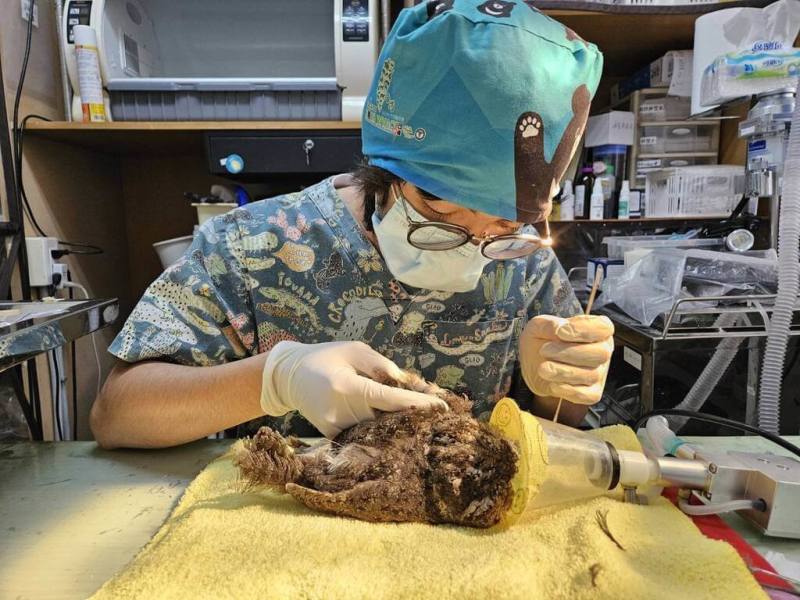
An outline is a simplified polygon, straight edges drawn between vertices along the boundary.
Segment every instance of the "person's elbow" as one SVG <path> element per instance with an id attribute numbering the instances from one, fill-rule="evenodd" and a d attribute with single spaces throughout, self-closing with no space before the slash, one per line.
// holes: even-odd
<path id="1" fill-rule="evenodd" d="M 91 408 L 89 416 L 89 425 L 96 442 L 101 447 L 105 449 L 111 449 L 120 447 L 124 445 L 119 436 L 117 424 L 120 420 L 120 404 L 118 397 L 120 393 L 119 374 L 125 367 L 117 365 L 111 372 Z"/>
<path id="2" fill-rule="evenodd" d="M 102 391 L 96 399 L 89 413 L 89 425 L 96 442 L 101 447 L 105 449 L 112 449 L 119 446 L 113 435 L 112 421 L 106 397 Z"/>

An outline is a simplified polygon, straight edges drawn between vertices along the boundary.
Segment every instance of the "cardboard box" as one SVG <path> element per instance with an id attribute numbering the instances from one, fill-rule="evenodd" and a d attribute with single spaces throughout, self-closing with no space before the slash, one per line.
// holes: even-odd
<path id="1" fill-rule="evenodd" d="M 691 96 L 691 86 L 693 53 L 692 50 L 670 51 L 650 65 L 650 87 L 664 87 L 669 88 L 667 93 L 671 95 L 687 97 Z"/>
<path id="2" fill-rule="evenodd" d="M 611 111 L 604 114 L 589 117 L 587 124 L 584 146 L 588 148 L 606 145 L 621 145 L 632 146 L 634 141 L 635 127 L 635 116 L 632 112 L 624 111 Z"/>
<path id="3" fill-rule="evenodd" d="M 692 50 L 683 50 L 681 51 L 670 51 L 650 64 L 639 69 L 633 75 L 619 83 L 613 85 L 610 91 L 611 104 L 617 103 L 637 90 L 648 88 L 669 88 L 668 94 L 680 96 L 690 96 L 691 90 L 692 68 Z"/>

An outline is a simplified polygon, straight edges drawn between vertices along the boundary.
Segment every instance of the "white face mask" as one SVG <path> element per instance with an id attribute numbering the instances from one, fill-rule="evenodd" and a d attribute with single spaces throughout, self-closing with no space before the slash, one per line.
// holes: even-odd
<path id="1" fill-rule="evenodd" d="M 373 212 L 372 221 L 382 254 L 392 275 L 402 283 L 415 287 L 440 291 L 463 292 L 474 290 L 477 286 L 484 268 L 491 260 L 481 254 L 479 246 L 472 243 L 467 243 L 455 249 L 439 251 L 423 250 L 414 247 L 407 241 L 408 225 L 406 214 L 414 221 L 428 221 L 425 217 L 414 210 L 399 194 L 391 208 L 381 219 Z M 442 230 L 437 230 L 432 234 L 430 241 L 444 241 L 452 239 L 455 234 Z M 400 202 L 405 202 L 405 209 Z"/>

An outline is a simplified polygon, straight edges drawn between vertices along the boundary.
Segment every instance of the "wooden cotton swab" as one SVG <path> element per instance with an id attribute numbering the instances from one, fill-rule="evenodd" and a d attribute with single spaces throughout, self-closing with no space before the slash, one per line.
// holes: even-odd
<path id="1" fill-rule="evenodd" d="M 602 271 L 599 265 L 596 265 L 594 279 L 593 283 L 584 313 L 585 315 L 589 315 L 593 304 L 594 303 L 598 287 L 601 280 Z M 559 415 L 563 400 L 563 398 L 559 398 L 556 410 L 553 417 L 553 422 L 558 422 Z"/>

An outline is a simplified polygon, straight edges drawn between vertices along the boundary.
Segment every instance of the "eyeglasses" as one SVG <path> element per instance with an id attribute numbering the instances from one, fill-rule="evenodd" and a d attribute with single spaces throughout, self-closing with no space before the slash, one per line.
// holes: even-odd
<path id="1" fill-rule="evenodd" d="M 408 213 L 405 201 L 402 197 L 398 197 L 397 201 L 401 202 L 409 227 L 406 240 L 414 247 L 422 250 L 439 251 L 452 250 L 473 241 L 477 241 L 483 256 L 492 260 L 509 260 L 528 256 L 543 247 L 549 247 L 551 243 L 550 239 L 543 239 L 536 235 L 528 234 L 506 234 L 482 237 L 471 234 L 468 229 L 460 225 L 442 222 L 426 221 L 419 222 L 412 220 Z"/>

